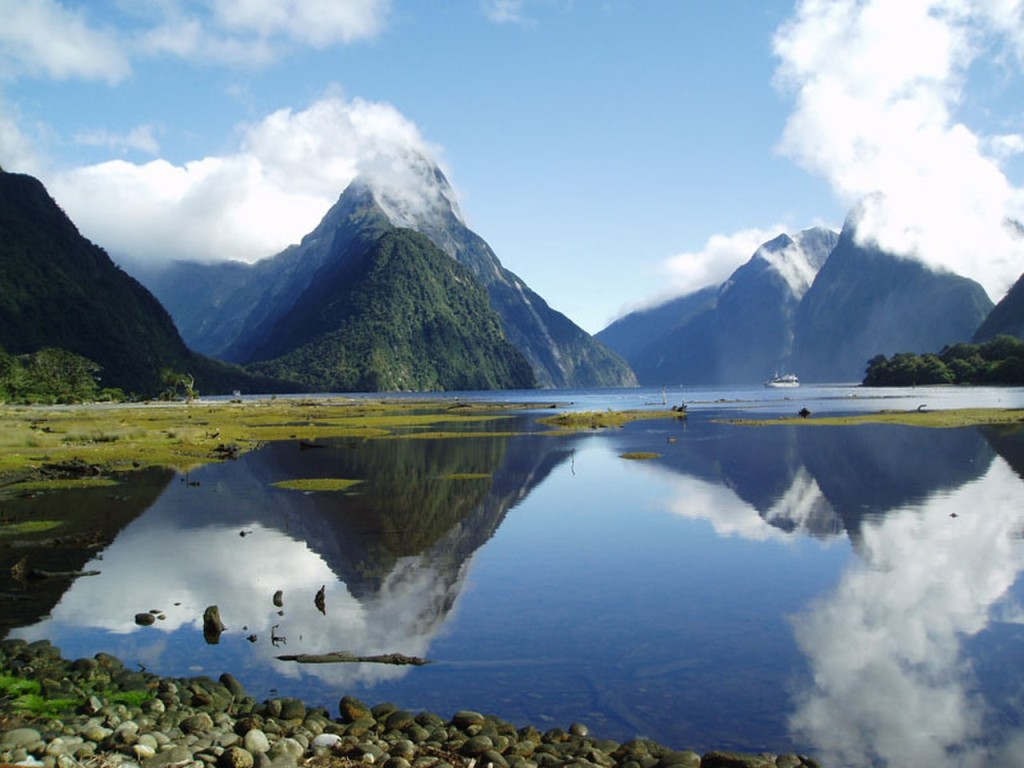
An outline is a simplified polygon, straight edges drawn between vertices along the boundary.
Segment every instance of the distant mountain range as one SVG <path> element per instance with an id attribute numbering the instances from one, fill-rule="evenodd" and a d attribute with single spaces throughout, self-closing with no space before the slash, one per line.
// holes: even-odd
<path id="1" fill-rule="evenodd" d="M 188 344 L 202 352 L 264 371 L 304 373 L 302 380 L 316 388 L 350 387 L 417 389 L 462 388 L 468 384 L 487 388 L 632 386 L 637 383 L 629 364 L 549 305 L 514 274 L 505 269 L 485 241 L 465 226 L 443 172 L 423 157 L 410 158 L 417 183 L 399 190 L 364 178 L 351 183 L 316 228 L 298 244 L 256 264 L 177 262 L 161 270 L 132 269 L 170 311 Z M 402 267 L 418 272 L 415 279 L 408 275 L 400 287 L 382 270 L 356 288 L 348 282 L 368 277 L 361 266 L 382 239 L 402 229 L 420 233 L 421 238 L 402 237 L 403 248 L 417 250 L 418 257 L 406 251 Z M 369 336 L 378 337 L 378 347 L 390 346 L 380 324 L 387 317 L 386 326 L 402 337 L 402 370 L 386 369 L 397 362 L 379 349 L 381 367 L 360 378 L 332 373 L 343 359 L 373 358 Z M 482 308 L 461 289 L 477 284 L 484 288 L 487 308 Z M 425 317 L 446 318 L 446 332 L 421 323 Z M 434 366 L 419 363 L 450 353 L 457 359 Z M 519 356 L 526 360 L 532 376 L 524 376 Z M 467 349 L 491 347 L 482 357 Z M 445 253 L 458 268 L 435 257 Z M 496 369 L 482 359 L 503 360 Z M 491 322 L 492 312 L 497 320 L 498 336 Z M 363 329 L 361 337 L 351 335 L 356 327 Z"/>
<path id="2" fill-rule="evenodd" d="M 596 335 L 630 362 L 642 384 L 748 384 L 767 379 L 777 372 L 794 372 L 809 382 L 847 382 L 863 380 L 867 360 L 875 355 L 909 351 L 937 351 L 947 344 L 969 340 L 992 310 L 992 302 L 978 283 L 955 274 L 932 271 L 921 262 L 857 243 L 854 213 L 839 234 L 819 227 L 792 236 L 782 235 L 762 246 L 722 284 L 622 318 Z M 1005 312 L 1023 325 L 1024 310 L 1009 308 Z"/>
<path id="3" fill-rule="evenodd" d="M 432 162 L 414 156 L 402 187 L 360 178 L 347 187 L 316 228 L 299 243 L 255 264 L 178 262 L 155 270 L 125 259 L 138 281 L 82 236 L 35 178 L 0 171 L 0 347 L 15 355 L 55 346 L 87 357 L 102 366 L 102 385 L 146 395 L 157 393 L 163 368 L 192 373 L 200 391 L 412 391 L 689 384 L 750 384 L 780 372 L 797 372 L 805 382 L 861 381 L 868 360 L 878 354 L 937 351 L 948 344 L 1009 334 L 1024 338 L 1024 276 L 995 308 L 979 284 L 858 242 L 854 214 L 839 233 L 818 227 L 765 243 L 723 283 L 624 317 L 592 338 L 503 267 L 487 243 L 464 224 L 445 176 Z"/>

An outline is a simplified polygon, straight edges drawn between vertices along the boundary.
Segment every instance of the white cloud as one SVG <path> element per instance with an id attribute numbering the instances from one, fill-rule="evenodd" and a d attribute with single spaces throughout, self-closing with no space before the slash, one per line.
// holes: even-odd
<path id="1" fill-rule="evenodd" d="M 262 38 L 281 36 L 302 44 L 320 48 L 337 43 L 350 43 L 356 40 L 374 36 L 381 30 L 389 5 L 388 0 L 346 0 L 342 3 L 335 0 L 214 0 L 211 4 L 219 25 L 232 33 L 253 34 Z"/>
<path id="2" fill-rule="evenodd" d="M 484 0 L 482 4 L 484 12 L 488 19 L 496 23 L 504 23 L 521 24 L 525 22 L 525 18 L 523 14 L 523 4 L 522 0 Z"/>
<path id="3" fill-rule="evenodd" d="M 385 27 L 391 0 L 167 0 L 160 3 L 124 5 L 87 3 L 79 0 L 21 0 L 5 8 L 0 31 L 0 77 L 11 79 L 27 75 L 59 79 L 76 78 L 119 82 L 131 74 L 133 59 L 168 55 L 192 61 L 258 66 L 269 63 L 293 46 L 307 46 L 319 49 L 374 37 Z"/>
<path id="4" fill-rule="evenodd" d="M 779 149 L 809 170 L 826 178 L 841 201 L 851 207 L 872 195 L 861 223 L 861 235 L 889 250 L 916 255 L 934 266 L 947 268 L 979 280 L 996 300 L 1024 270 L 1024 244 L 1004 227 L 1005 219 L 1024 217 L 1024 193 L 1006 174 L 1001 162 L 1019 151 L 1024 139 L 1021 134 L 988 137 L 965 123 L 959 111 L 970 86 L 970 65 L 982 56 L 994 56 L 1002 44 L 1024 52 L 1024 25 L 1020 0 L 909 0 L 897 3 L 881 0 L 801 0 L 792 19 L 777 32 L 774 49 L 780 59 L 777 83 L 796 97 Z M 1011 64 L 1011 77 L 1019 76 L 1019 64 Z"/>
<path id="5" fill-rule="evenodd" d="M 728 278 L 734 270 L 750 259 L 756 250 L 764 243 L 787 231 L 783 224 L 765 228 L 749 228 L 730 234 L 715 234 L 708 238 L 703 247 L 697 251 L 689 251 L 674 255 L 664 261 L 661 267 L 669 282 L 661 299 L 683 295 L 711 285 L 717 286 Z"/>
<path id="6" fill-rule="evenodd" d="M 44 180 L 56 199 L 85 235 L 118 257 L 141 260 L 184 259 L 215 260 L 228 258 L 251 261 L 276 253 L 313 229 L 344 188 L 360 173 L 412 195 L 410 163 L 419 157 L 437 155 L 413 124 L 389 104 L 347 99 L 332 93 L 302 111 L 280 110 L 243 129 L 244 136 L 236 152 L 175 165 L 161 159 L 142 164 L 116 160 L 52 175 Z"/>
<path id="7" fill-rule="evenodd" d="M 0 99 L 0 165 L 10 172 L 27 173 L 37 175 L 42 172 L 45 164 L 36 147 L 36 141 L 23 130 L 17 109 Z"/>
<path id="8" fill-rule="evenodd" d="M 20 0 L 5 5 L 0 32 L 0 76 L 11 78 L 23 75 L 43 76 L 55 79 L 80 78 L 118 82 L 130 73 L 130 63 L 113 31 L 92 26 L 82 10 L 70 9 L 55 0 Z"/>
<path id="9" fill-rule="evenodd" d="M 103 129 L 99 129 L 83 132 L 75 136 L 75 142 L 89 146 L 104 147 L 119 153 L 123 153 L 133 149 L 156 156 L 159 152 L 159 143 L 155 135 L 153 125 L 142 125 L 134 128 L 125 134 L 116 134 Z"/>

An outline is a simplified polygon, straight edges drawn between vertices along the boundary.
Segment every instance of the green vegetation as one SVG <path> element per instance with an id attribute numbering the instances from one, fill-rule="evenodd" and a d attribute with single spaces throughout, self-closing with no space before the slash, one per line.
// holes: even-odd
<path id="1" fill-rule="evenodd" d="M 0 486 L 4 492 L 110 482 L 108 473 L 159 466 L 186 470 L 201 464 L 227 460 L 270 441 L 290 440 L 303 441 L 344 438 L 351 440 L 493 434 L 487 432 L 457 431 L 459 426 L 502 420 L 511 404 L 474 404 L 451 408 L 450 404 L 418 400 L 396 402 L 362 399 L 277 399 L 258 401 L 112 404 L 103 406 L 0 406 Z M 67 466 L 74 471 L 69 474 L 43 470 Z"/>
<path id="2" fill-rule="evenodd" d="M 1024 424 L 1024 409 L 969 408 L 929 411 L 883 411 L 877 413 L 805 418 L 797 417 L 786 417 L 775 419 L 730 419 L 728 423 L 743 426 L 801 425 L 810 426 L 842 426 L 873 423 L 893 424 L 937 428 L 951 428 L 982 425 L 1007 424 Z"/>
<path id="3" fill-rule="evenodd" d="M 0 524 L 0 537 L 7 536 L 23 536 L 28 534 L 44 532 L 59 527 L 63 523 L 55 520 L 41 520 L 39 521 L 25 521 L 17 523 L 4 524 Z"/>
<path id="4" fill-rule="evenodd" d="M 0 402 L 21 403 L 77 403 L 101 400 L 124 400 L 121 390 L 99 389 L 100 366 L 89 359 L 65 350 L 53 348 L 45 348 L 29 354 L 10 355 L 0 346 Z"/>
<path id="5" fill-rule="evenodd" d="M 880 354 L 869 361 L 864 382 L 864 386 L 904 386 L 946 384 L 1001 385 L 1024 385 L 1024 340 L 1004 335 L 982 344 L 959 343 L 947 346 L 938 354 L 897 353 L 890 358 Z"/>
<path id="6" fill-rule="evenodd" d="M 532 388 L 535 384 L 530 364 L 504 336 L 498 316 L 489 304 L 486 291 L 469 270 L 440 250 L 426 237 L 410 230 L 395 229 L 366 244 L 335 268 L 335 273 L 318 280 L 319 290 L 292 313 L 258 353 L 265 361 L 251 364 L 248 369 L 263 375 L 299 381 L 308 388 L 338 392 L 428 391 Z"/>
<path id="7" fill-rule="evenodd" d="M 631 460 L 649 460 L 661 458 L 662 454 L 654 452 L 629 452 L 620 454 L 620 458 Z"/>
<path id="8" fill-rule="evenodd" d="M 686 411 L 651 410 L 647 411 L 636 410 L 614 411 L 607 411 L 592 411 L 568 412 L 539 419 L 540 423 L 551 426 L 558 427 L 560 431 L 573 431 L 619 427 L 634 421 L 649 419 L 686 419 Z"/>
<path id="9" fill-rule="evenodd" d="M 291 480 L 281 481 L 273 483 L 274 487 L 305 492 L 330 492 L 347 490 L 353 486 L 359 484 L 361 480 L 338 478 L 300 478 Z"/>
<path id="10" fill-rule="evenodd" d="M 155 697 L 155 692 L 151 690 L 113 691 L 102 689 L 83 691 L 77 697 L 49 697 L 43 693 L 43 685 L 37 680 L 0 673 L 0 710 L 38 717 L 53 718 L 75 710 L 84 704 L 90 696 L 95 696 L 112 704 L 123 704 L 130 707 L 137 706 Z"/>
<path id="11" fill-rule="evenodd" d="M 444 475 L 442 479 L 447 480 L 489 480 L 493 476 L 489 473 L 475 473 L 463 472 L 461 473 L 451 473 Z"/>

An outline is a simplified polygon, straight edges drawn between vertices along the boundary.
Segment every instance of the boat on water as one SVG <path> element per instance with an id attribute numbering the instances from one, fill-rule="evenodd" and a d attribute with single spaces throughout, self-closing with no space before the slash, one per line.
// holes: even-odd
<path id="1" fill-rule="evenodd" d="M 772 388 L 786 388 L 799 387 L 799 382 L 798 377 L 794 374 L 781 374 L 776 373 L 772 378 L 764 382 L 764 386 Z"/>

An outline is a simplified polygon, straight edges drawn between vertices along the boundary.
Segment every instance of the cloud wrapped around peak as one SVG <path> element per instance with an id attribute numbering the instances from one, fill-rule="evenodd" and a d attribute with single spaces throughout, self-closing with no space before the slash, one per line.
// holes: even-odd
<path id="1" fill-rule="evenodd" d="M 905 0 L 801 0 L 792 19 L 778 30 L 773 44 L 780 63 L 777 73 L 778 85 L 796 98 L 779 148 L 811 172 L 826 178 L 841 201 L 849 207 L 863 203 L 858 235 L 890 251 L 919 257 L 927 263 L 973 277 L 997 300 L 1024 270 L 1024 242 L 1006 226 L 1007 220 L 1024 218 L 1024 191 L 1007 175 L 1006 164 L 1024 148 L 1022 134 L 985 133 L 985 127 L 967 123 L 1006 108 L 994 101 L 978 111 L 976 103 L 987 95 L 972 91 L 971 68 L 983 57 L 1004 67 L 1006 80 L 1019 80 L 1024 42 L 1024 21 L 1021 0 Z"/>
<path id="2" fill-rule="evenodd" d="M 142 164 L 116 160 L 70 170 L 44 179 L 53 195 L 85 235 L 110 251 L 116 258 L 150 262 L 175 259 L 252 261 L 274 254 L 312 230 L 347 185 L 359 175 L 385 186 L 403 189 L 413 199 L 417 191 L 408 184 L 421 176 L 408 164 L 436 157 L 438 151 L 423 138 L 418 128 L 391 105 L 330 94 L 300 111 L 282 109 L 245 128 L 237 151 L 221 156 L 207 157 L 177 165 L 161 159 Z"/>

